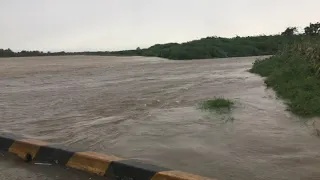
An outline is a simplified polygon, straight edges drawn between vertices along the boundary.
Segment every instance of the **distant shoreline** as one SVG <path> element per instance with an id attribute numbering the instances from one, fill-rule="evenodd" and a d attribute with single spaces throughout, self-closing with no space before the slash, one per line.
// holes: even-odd
<path id="1" fill-rule="evenodd" d="M 276 35 L 266 35 L 254 36 L 226 38 L 213 36 L 187 42 L 183 43 L 175 43 L 157 44 L 150 47 L 142 49 L 138 47 L 134 50 L 112 51 L 94 51 L 72 52 L 67 52 L 63 51 L 57 52 L 28 51 L 24 50 L 19 52 L 15 52 L 10 49 L 0 49 L 0 57 L 22 57 L 45 56 L 54 56 L 77 55 L 86 55 L 109 56 L 140 56 L 164 58 L 174 60 L 182 60 L 205 59 L 235 57 L 260 56 L 274 54 L 286 46 L 301 42 L 302 41 L 307 38 L 311 38 L 320 39 L 320 23 L 311 24 L 305 28 L 303 33 L 298 33 L 297 27 L 288 27 L 283 33 Z"/>

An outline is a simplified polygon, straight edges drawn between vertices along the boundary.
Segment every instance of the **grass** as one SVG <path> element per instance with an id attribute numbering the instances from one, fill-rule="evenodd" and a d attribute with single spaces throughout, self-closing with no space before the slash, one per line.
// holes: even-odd
<path id="1" fill-rule="evenodd" d="M 231 107 L 234 103 L 230 100 L 222 98 L 216 98 L 208 100 L 207 100 L 201 103 L 201 104 L 200 108 L 206 110 L 213 110 L 217 109 L 226 108 L 230 109 Z"/>
<path id="2" fill-rule="evenodd" d="M 257 60 L 254 64 L 250 72 L 258 74 L 266 78 L 265 83 L 267 86 L 273 88 L 279 97 L 285 99 L 288 106 L 288 110 L 298 115 L 311 117 L 316 116 L 320 116 L 320 45 L 319 41 L 313 41 L 307 40 L 287 47 L 275 55 L 265 60 Z"/>

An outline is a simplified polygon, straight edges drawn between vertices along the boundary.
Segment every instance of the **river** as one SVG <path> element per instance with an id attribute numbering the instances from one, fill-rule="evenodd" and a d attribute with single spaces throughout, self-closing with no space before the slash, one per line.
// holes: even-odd
<path id="1" fill-rule="evenodd" d="M 286 180 L 320 180 L 320 141 L 314 129 L 303 119 L 295 116 L 288 112 L 282 100 L 278 99 L 273 91 L 265 87 L 262 78 L 247 71 L 258 57 L 217 59 L 211 60 L 173 61 L 156 58 L 134 57 L 65 56 L 54 57 L 0 58 L 0 132 L 12 133 L 78 148 L 116 155 L 121 157 L 138 159 L 158 165 L 224 180 Z M 236 103 L 229 113 L 211 113 L 199 110 L 197 106 L 202 101 L 214 97 L 224 97 L 232 100 Z"/>

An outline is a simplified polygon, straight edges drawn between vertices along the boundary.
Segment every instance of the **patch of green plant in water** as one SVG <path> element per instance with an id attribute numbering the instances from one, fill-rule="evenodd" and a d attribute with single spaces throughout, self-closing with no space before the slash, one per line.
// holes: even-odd
<path id="1" fill-rule="evenodd" d="M 230 109 L 234 103 L 230 100 L 222 98 L 216 98 L 212 99 L 204 101 L 200 104 L 200 108 L 204 110 L 210 110 L 223 109 L 221 108 L 226 109 Z"/>

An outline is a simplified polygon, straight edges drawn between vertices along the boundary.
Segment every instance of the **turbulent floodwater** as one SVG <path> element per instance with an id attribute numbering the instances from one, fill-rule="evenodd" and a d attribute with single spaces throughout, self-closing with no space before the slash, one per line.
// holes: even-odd
<path id="1" fill-rule="evenodd" d="M 312 129 L 300 119 L 287 112 L 284 104 L 276 98 L 273 91 L 266 89 L 261 78 L 248 72 L 256 57 L 187 61 L 170 61 L 154 58 L 128 57 L 119 58 L 111 57 L 71 56 L 67 57 L 41 57 L 0 59 L 0 131 L 13 133 L 88 150 L 92 150 L 120 156 L 139 159 L 163 166 L 225 180 L 283 180 L 320 179 L 320 140 Z M 197 110 L 197 103 L 216 96 L 223 96 L 235 101 L 235 105 L 230 114 L 211 114 Z"/>

